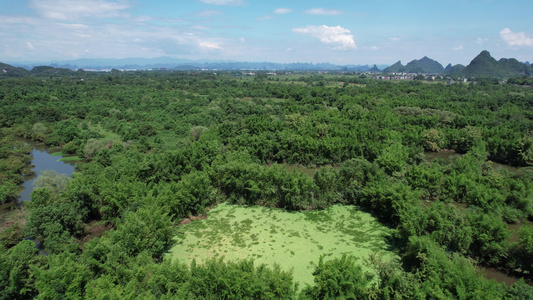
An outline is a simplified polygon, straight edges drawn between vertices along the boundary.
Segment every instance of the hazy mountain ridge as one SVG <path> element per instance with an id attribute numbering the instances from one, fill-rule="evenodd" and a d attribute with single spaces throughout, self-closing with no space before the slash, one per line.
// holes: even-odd
<path id="1" fill-rule="evenodd" d="M 80 69 L 85 69 L 102 70 L 109 69 L 140 70 L 164 69 L 171 70 L 197 70 L 201 69 L 218 70 L 293 70 L 316 71 L 366 71 L 371 69 L 373 65 L 338 65 L 327 63 L 283 63 L 261 62 L 246 62 L 215 60 L 194 60 L 180 59 L 168 57 L 161 57 L 157 58 L 149 58 L 103 59 L 81 59 L 57 62 L 10 62 L 11 65 L 24 68 L 30 70 L 37 66 L 47 65 L 57 68 L 65 68 L 73 70 Z M 388 65 L 380 65 L 381 69 L 385 68 Z"/>
<path id="2" fill-rule="evenodd" d="M 0 77 L 2 76 L 15 77 L 21 77 L 29 75 L 30 73 L 29 71 L 25 69 L 20 67 L 16 67 L 8 64 L 2 63 L 0 63 Z"/>
<path id="3" fill-rule="evenodd" d="M 443 74 L 455 76 L 470 77 L 508 77 L 525 75 L 529 76 L 533 74 L 533 67 L 528 62 L 522 63 L 513 58 L 503 58 L 498 61 L 492 57 L 488 51 L 484 50 L 469 63 L 466 67 L 460 64 L 454 65 L 448 64 L 445 69 L 438 62 L 427 57 L 417 60 L 416 59 L 410 62 L 405 66 L 399 61 L 389 67 L 384 69 L 382 73 L 415 73 L 438 74 Z"/>
<path id="4" fill-rule="evenodd" d="M 404 66 L 400 60 L 391 66 L 381 65 L 336 65 L 328 63 L 283 63 L 261 62 L 211 61 L 197 61 L 164 57 L 147 59 L 143 58 L 111 59 L 81 59 L 58 62 L 54 62 L 50 64 L 34 62 L 28 63 L 20 62 L 9 64 L 0 63 L 0 77 L 19 77 L 33 75 L 58 75 L 67 74 L 73 70 L 80 69 L 107 70 L 112 69 L 135 70 L 229 70 L 259 70 L 268 71 L 272 70 L 283 71 L 336 71 L 377 72 L 390 73 L 412 73 L 443 74 L 462 77 L 494 77 L 531 76 L 533 72 L 533 66 L 527 62 L 523 63 L 513 58 L 503 58 L 498 61 L 492 57 L 488 51 L 484 50 L 471 61 L 466 67 L 460 64 L 454 65 L 448 64 L 445 68 L 438 62 L 425 56 L 419 60 L 413 60 Z"/>
<path id="5" fill-rule="evenodd" d="M 413 60 L 405 66 L 402 65 L 401 61 L 397 62 L 391 66 L 383 70 L 384 73 L 418 73 L 439 74 L 444 73 L 444 67 L 438 62 L 426 56 L 419 60 Z"/>

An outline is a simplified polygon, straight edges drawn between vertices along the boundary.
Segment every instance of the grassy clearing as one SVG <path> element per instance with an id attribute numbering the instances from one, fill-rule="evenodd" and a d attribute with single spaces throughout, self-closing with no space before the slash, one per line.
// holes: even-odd
<path id="1" fill-rule="evenodd" d="M 321 255 L 340 258 L 344 252 L 358 257 L 361 263 L 371 253 L 382 252 L 386 257 L 394 254 L 388 251 L 386 239 L 391 230 L 382 225 L 369 214 L 361 211 L 357 207 L 336 205 L 322 211 L 290 212 L 279 209 L 272 209 L 258 206 L 250 207 L 221 204 L 211 210 L 206 220 L 197 220 L 179 227 L 180 233 L 175 237 L 176 243 L 168 255 L 189 264 L 195 258 L 198 264 L 207 259 L 223 257 L 226 261 L 248 258 L 253 258 L 257 264 L 273 265 L 277 263 L 285 270 L 292 269 L 295 280 L 299 282 L 301 287 L 313 283 L 312 273 Z"/>
<path id="2" fill-rule="evenodd" d="M 93 129 L 103 136 L 102 140 L 110 140 L 114 143 L 120 143 L 123 141 L 122 140 L 121 136 L 117 134 L 107 130 L 102 127 L 101 124 L 97 124 L 92 126 Z"/>

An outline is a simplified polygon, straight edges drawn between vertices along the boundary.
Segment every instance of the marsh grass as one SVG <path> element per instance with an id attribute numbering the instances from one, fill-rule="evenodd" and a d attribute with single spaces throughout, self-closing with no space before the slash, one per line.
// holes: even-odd
<path id="1" fill-rule="evenodd" d="M 61 151 L 57 151 L 59 152 L 54 152 L 49 155 L 56 157 L 59 156 L 63 156 L 56 161 L 80 161 L 85 159 L 75 155 L 71 156 L 64 156 L 65 154 Z"/>
<path id="2" fill-rule="evenodd" d="M 63 157 L 57 160 L 60 161 L 80 161 L 85 159 L 78 156 L 66 156 L 68 157 Z"/>
<path id="3" fill-rule="evenodd" d="M 293 270 L 293 275 L 296 281 L 300 282 L 300 287 L 313 283 L 312 273 L 322 254 L 331 257 L 341 257 L 344 253 L 354 255 L 362 263 L 372 253 L 382 253 L 386 257 L 394 254 L 385 250 L 390 248 L 386 241 L 392 230 L 382 225 L 369 214 L 353 206 L 334 205 L 323 211 L 289 212 L 279 209 L 260 207 L 250 207 L 221 204 L 211 210 L 207 219 L 194 221 L 179 227 L 180 234 L 175 236 L 176 244 L 168 255 L 175 259 L 190 263 L 194 258 L 198 262 L 215 257 L 223 257 L 228 261 L 249 258 L 253 258 L 257 264 L 279 265 L 285 270 Z"/>

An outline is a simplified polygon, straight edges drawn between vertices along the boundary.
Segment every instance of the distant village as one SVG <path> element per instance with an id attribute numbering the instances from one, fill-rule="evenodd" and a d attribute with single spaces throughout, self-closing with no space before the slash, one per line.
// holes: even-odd
<path id="1" fill-rule="evenodd" d="M 371 71 L 370 75 L 372 75 L 372 79 L 377 80 L 414 80 L 414 79 L 430 81 L 442 80 L 449 79 L 449 84 L 453 84 L 459 81 L 462 82 L 467 83 L 469 79 L 465 78 L 458 80 L 454 80 L 447 76 L 447 77 L 440 75 L 412 73 L 403 73 L 381 74 L 377 74 Z"/>

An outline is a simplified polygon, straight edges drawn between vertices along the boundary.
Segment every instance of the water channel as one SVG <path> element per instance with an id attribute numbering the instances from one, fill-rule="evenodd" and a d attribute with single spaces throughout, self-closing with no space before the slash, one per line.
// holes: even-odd
<path id="1" fill-rule="evenodd" d="M 32 169 L 35 174 L 30 176 L 26 176 L 23 185 L 23 189 L 20 194 L 19 202 L 31 200 L 30 196 L 33 189 L 33 183 L 40 173 L 45 170 L 54 170 L 59 174 L 65 174 L 70 177 L 74 173 L 76 162 L 68 161 L 58 161 L 63 156 L 52 156 L 49 151 L 49 147 L 42 143 L 38 143 L 28 139 L 21 138 L 17 138 L 17 140 L 33 146 L 32 154 L 33 158 L 31 162 L 34 166 Z M 500 282 L 510 285 L 518 281 L 519 279 L 492 268 L 486 268 L 484 271 L 486 277 L 490 279 L 495 279 Z M 425 153 L 426 159 L 431 162 L 438 158 L 447 159 L 461 155 L 451 151 L 442 151 L 440 152 L 429 152 Z M 0 205 L 0 224 L 4 223 L 9 214 L 17 205 L 11 202 Z M 320 169 L 318 168 L 308 168 L 299 166 L 284 164 L 287 170 L 301 172 L 311 177 Z M 515 173 L 519 171 L 519 168 L 497 163 L 491 163 L 495 169 L 501 169 L 503 168 Z M 517 231 L 522 224 L 510 224 L 509 229 L 513 231 L 512 240 L 517 239 Z"/>
<path id="2" fill-rule="evenodd" d="M 74 172 L 76 162 L 57 161 L 63 157 L 61 156 L 52 156 L 49 151 L 49 147 L 42 143 L 35 142 L 31 140 L 22 138 L 16 138 L 17 141 L 25 143 L 33 147 L 33 149 L 31 153 L 33 158 L 31 162 L 34 175 L 26 176 L 24 178 L 24 182 L 22 185 L 22 189 L 19 195 L 18 203 L 10 202 L 2 204 L 0 204 L 0 226 L 6 222 L 13 209 L 16 209 L 17 204 L 22 202 L 31 200 L 30 196 L 33 190 L 33 183 L 40 173 L 45 170 L 53 170 L 60 174 L 65 174 L 70 177 Z"/>
<path id="3" fill-rule="evenodd" d="M 462 154 L 457 153 L 453 151 L 441 151 L 437 152 L 425 152 L 424 154 L 425 158 L 428 162 L 432 162 L 436 159 L 450 159 L 461 156 Z M 500 170 L 504 169 L 512 173 L 519 174 L 520 174 L 520 169 L 519 167 L 515 167 L 507 164 L 503 164 L 491 161 L 490 162 L 491 166 L 496 170 Z"/>
<path id="4" fill-rule="evenodd" d="M 504 283 L 509 286 L 513 284 L 518 282 L 520 278 L 506 273 L 499 270 L 495 268 L 481 268 L 483 273 L 487 279 L 494 279 L 499 282 Z M 436 159 L 453 159 L 462 155 L 452 151 L 442 151 L 438 152 L 424 152 L 425 157 L 428 162 L 432 162 Z M 519 237 L 518 232 L 521 227 L 526 224 L 532 225 L 533 222 L 526 220 L 522 223 L 518 224 L 508 224 L 508 230 L 512 232 L 509 241 L 510 243 L 517 242 Z M 520 168 L 508 165 L 490 161 L 492 168 L 496 170 L 502 170 L 504 169 L 512 173 L 520 175 Z M 533 283 L 530 279 L 525 281 L 530 285 L 533 285 Z M 466 208 L 466 205 L 461 203 L 457 203 L 465 206 L 462 208 Z"/>
<path id="5" fill-rule="evenodd" d="M 28 139 L 21 138 L 17 138 L 17 141 L 23 142 L 34 147 L 31 153 L 33 157 L 31 163 L 34 167 L 32 169 L 35 174 L 24 178 L 23 188 L 19 197 L 19 202 L 31 200 L 30 196 L 33 190 L 33 183 L 42 171 L 47 170 L 53 170 L 60 174 L 65 174 L 70 177 L 74 172 L 76 162 L 68 161 L 59 161 L 63 156 L 52 156 L 49 151 L 49 147 L 42 143 L 38 143 Z"/>
<path id="6" fill-rule="evenodd" d="M 0 226 L 9 221 L 10 216 L 20 203 L 31 200 L 30 196 L 34 188 L 33 183 L 42 171 L 49 170 L 53 170 L 60 174 L 65 174 L 70 177 L 74 173 L 76 162 L 59 161 L 63 156 L 53 156 L 49 151 L 51 150 L 45 144 L 22 138 L 16 138 L 17 141 L 27 144 L 33 147 L 32 153 L 32 160 L 31 162 L 34 175 L 26 176 L 24 178 L 24 182 L 22 185 L 22 189 L 19 195 L 18 203 L 14 202 L 5 203 L 0 205 Z M 46 255 L 48 253 L 42 250 L 42 245 L 39 241 L 35 241 L 35 245 L 39 249 L 41 254 Z"/>

